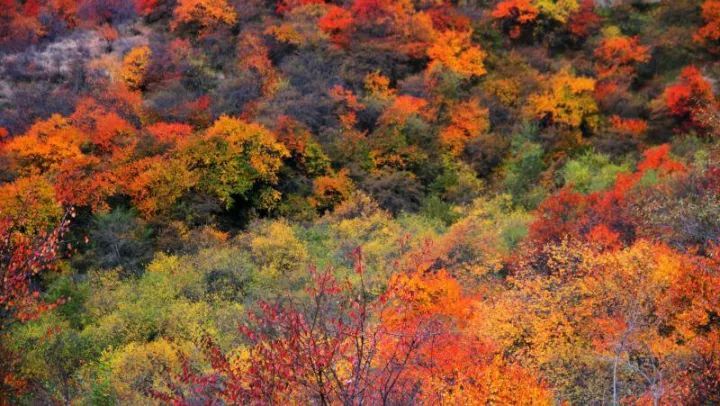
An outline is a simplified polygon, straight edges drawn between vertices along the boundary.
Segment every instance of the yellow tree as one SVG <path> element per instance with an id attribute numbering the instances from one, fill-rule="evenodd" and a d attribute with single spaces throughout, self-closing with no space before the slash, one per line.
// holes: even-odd
<path id="1" fill-rule="evenodd" d="M 140 90 L 145 84 L 145 76 L 147 72 L 149 62 L 151 55 L 151 49 L 147 46 L 140 46 L 132 49 L 127 53 L 123 59 L 121 74 L 122 78 L 130 90 Z"/>
<path id="2" fill-rule="evenodd" d="M 255 185 L 271 186 L 277 182 L 279 170 L 283 163 L 283 159 L 289 156 L 289 152 L 285 146 L 278 142 L 274 134 L 261 125 L 222 115 L 202 136 L 187 143 L 181 154 L 189 168 L 199 176 L 198 187 L 217 197 L 228 207 L 234 203 L 234 196 L 251 197 L 247 195 Z M 264 188 L 261 204 L 270 205 L 279 197 L 277 192 L 269 188 Z"/>
<path id="3" fill-rule="evenodd" d="M 564 69 L 547 79 L 544 90 L 536 94 L 530 96 L 527 112 L 533 117 L 551 124 L 559 124 L 574 128 L 578 128 L 584 124 L 594 128 L 597 124 L 599 111 L 593 96 L 595 80 L 591 78 L 574 76 L 568 69 Z"/>

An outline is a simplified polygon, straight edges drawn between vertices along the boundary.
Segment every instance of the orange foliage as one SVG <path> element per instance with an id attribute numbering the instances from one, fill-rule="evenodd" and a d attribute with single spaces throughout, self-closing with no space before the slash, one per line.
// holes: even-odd
<path id="1" fill-rule="evenodd" d="M 95 211 L 103 211 L 109 209 L 106 199 L 118 192 L 118 181 L 116 175 L 109 171 L 103 169 L 100 158 L 89 156 L 85 156 L 81 158 L 66 162 L 59 168 L 55 181 L 55 193 L 58 200 L 64 205 L 82 207 L 89 207 Z"/>
<path id="2" fill-rule="evenodd" d="M 189 125 L 181 123 L 172 123 L 160 122 L 151 125 L 145 128 L 157 141 L 164 143 L 175 143 L 190 136 L 194 129 Z"/>
<path id="3" fill-rule="evenodd" d="M 151 54 L 151 49 L 147 46 L 140 46 L 132 49 L 126 54 L 123 60 L 123 64 L 121 74 L 122 78 L 131 90 L 138 90 L 143 88 L 145 84 L 145 77 L 148 67 Z"/>
<path id="4" fill-rule="evenodd" d="M 124 192 L 132 198 L 134 204 L 144 215 L 148 216 L 168 210 L 182 195 L 186 191 L 197 182 L 196 178 L 179 160 L 169 160 L 156 156 L 142 159 L 122 168 L 119 174 L 119 182 L 122 186 Z"/>
<path id="5" fill-rule="evenodd" d="M 30 173 L 36 171 L 43 172 L 55 168 L 66 160 L 77 158 L 81 156 L 80 147 L 84 139 L 83 134 L 71 124 L 69 120 L 56 114 L 46 120 L 35 122 L 26 133 L 10 140 L 1 146 L 4 151 L 12 156 L 21 173 Z"/>
<path id="6" fill-rule="evenodd" d="M 224 0 L 179 0 L 174 11 L 174 19 L 171 25 L 175 30 L 179 25 L 196 23 L 204 30 L 210 29 L 223 24 L 231 25 L 235 23 L 237 19 L 237 15 L 233 7 Z"/>
<path id="7" fill-rule="evenodd" d="M 317 209 L 322 212 L 329 210 L 348 198 L 353 190 L 353 186 L 352 182 L 347 175 L 347 171 L 341 171 L 335 175 L 329 176 L 321 176 L 315 179 L 313 183 L 313 195 L 310 199 L 311 204 Z"/>
<path id="8" fill-rule="evenodd" d="M 238 59 L 241 68 L 255 70 L 260 76 L 262 80 L 262 90 L 264 95 L 271 95 L 277 88 L 280 79 L 280 75 L 274 67 L 269 57 L 269 51 L 263 42 L 261 37 L 253 34 L 248 34 L 241 37 L 238 47 L 239 52 Z"/>
<path id="9" fill-rule="evenodd" d="M 364 84 L 365 90 L 371 95 L 381 100 L 387 100 L 394 96 L 396 92 L 395 90 L 390 88 L 390 79 L 378 72 L 371 72 L 364 77 Z"/>
<path id="10" fill-rule="evenodd" d="M 47 179 L 38 175 L 19 178 L 12 182 L 0 184 L 0 219 L 11 220 L 16 230 L 30 236 L 34 235 L 56 224 L 62 214 L 62 209 L 56 201 L 52 187 Z"/>
<path id="11" fill-rule="evenodd" d="M 650 148 L 643 152 L 644 159 L 638 165 L 638 170 L 642 172 L 650 170 L 658 170 L 664 174 L 668 174 L 676 172 L 682 172 L 686 170 L 686 167 L 680 162 L 674 160 L 670 155 L 670 144 L 664 144 L 656 147 Z"/>
<path id="12" fill-rule="evenodd" d="M 537 18 L 540 12 L 538 8 L 533 4 L 532 0 L 504 0 L 497 4 L 491 15 L 494 19 L 502 20 L 510 37 L 514 39 L 521 37 L 523 28 L 534 22 Z"/>
<path id="13" fill-rule="evenodd" d="M 277 136 L 278 141 L 282 143 L 291 153 L 300 155 L 304 154 L 309 140 L 311 136 L 310 132 L 299 122 L 288 116 L 284 115 L 279 117 L 275 132 Z"/>
<path id="14" fill-rule="evenodd" d="M 484 61 L 486 54 L 481 47 L 472 43 L 472 31 L 460 32 L 449 30 L 438 34 L 430 47 L 427 51 L 427 55 L 432 60 L 427 69 L 431 71 L 442 66 L 464 77 L 482 76 L 487 72 L 484 65 Z"/>
<path id="15" fill-rule="evenodd" d="M 389 125 L 393 124 L 400 125 L 404 124 L 411 116 L 421 114 L 422 110 L 427 106 L 427 101 L 423 99 L 407 95 L 400 95 L 394 99 L 393 103 L 385 110 L 379 119 L 379 122 L 384 125 Z"/>
<path id="16" fill-rule="evenodd" d="M 398 383 L 402 392 L 408 392 L 415 387 L 419 388 L 421 402 L 431 404 L 484 404 L 488 403 L 550 405 L 550 392 L 530 374 L 518 366 L 510 365 L 503 361 L 492 343 L 475 337 L 468 328 L 468 323 L 473 315 L 474 303 L 471 297 L 464 294 L 459 283 L 446 272 L 441 270 L 433 273 L 418 271 L 394 274 L 389 283 L 387 307 L 381 314 L 382 331 L 387 331 L 379 345 L 379 357 L 384 360 L 391 360 L 397 356 L 398 352 L 414 345 L 418 346 Z M 433 334 L 432 345 L 420 345 L 423 339 L 421 334 Z"/>
<path id="17" fill-rule="evenodd" d="M 460 103 L 452 107 L 449 113 L 450 119 L 450 124 L 443 129 L 440 134 L 440 142 L 456 155 L 461 153 L 467 143 L 473 139 L 487 132 L 489 128 L 489 112 L 487 108 L 481 108 L 477 99 L 472 99 L 468 101 Z"/>
<path id="18" fill-rule="evenodd" d="M 129 123 L 114 112 L 111 112 L 97 117 L 94 124 L 94 130 L 91 135 L 91 142 L 100 148 L 105 151 L 109 151 L 114 147 L 120 147 L 127 142 L 126 138 L 133 137 L 135 133 L 135 129 Z"/>
<path id="19" fill-rule="evenodd" d="M 647 121 L 640 119 L 628 118 L 624 118 L 617 115 L 610 116 L 610 122 L 614 131 L 621 135 L 634 138 L 638 138 L 644 135 L 648 127 Z"/>
<path id="20" fill-rule="evenodd" d="M 596 69 L 599 79 L 605 79 L 611 77 L 626 77 L 635 74 L 635 65 L 649 61 L 650 57 L 649 48 L 640 44 L 638 37 L 613 36 L 604 39 L 594 53 L 596 60 Z"/>
<path id="21" fill-rule="evenodd" d="M 703 26 L 695 33 L 694 38 L 697 42 L 706 43 L 717 42 L 720 38 L 720 0 L 705 0 L 702 6 L 702 17 L 706 24 Z"/>

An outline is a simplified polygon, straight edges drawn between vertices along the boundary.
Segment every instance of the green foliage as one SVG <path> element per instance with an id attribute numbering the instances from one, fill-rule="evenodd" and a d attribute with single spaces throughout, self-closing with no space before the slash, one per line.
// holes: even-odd
<path id="1" fill-rule="evenodd" d="M 93 226 L 90 232 L 90 239 L 91 243 L 90 258 L 94 265 L 103 269 L 120 268 L 130 273 L 140 271 L 152 255 L 152 247 L 150 239 L 151 231 L 144 221 L 137 217 L 137 212 L 132 209 L 117 208 L 108 213 L 96 215 L 93 221 Z"/>
<path id="2" fill-rule="evenodd" d="M 616 164 L 612 163 L 607 155 L 592 152 L 588 152 L 577 158 L 568 161 L 565 165 L 561 172 L 563 183 L 566 185 L 572 185 L 575 190 L 586 194 L 603 190 L 614 184 L 617 174 L 629 171 L 629 165 L 625 164 Z"/>
<path id="3" fill-rule="evenodd" d="M 503 168 L 504 177 L 503 182 L 504 189 L 511 195 L 514 203 L 527 208 L 535 207 L 539 203 L 543 197 L 544 193 L 541 187 L 538 183 L 540 176 L 546 168 L 544 160 L 544 151 L 541 145 L 537 143 L 525 140 L 524 137 L 518 137 L 513 144 L 513 150 L 516 154 L 512 158 L 507 160 Z"/>

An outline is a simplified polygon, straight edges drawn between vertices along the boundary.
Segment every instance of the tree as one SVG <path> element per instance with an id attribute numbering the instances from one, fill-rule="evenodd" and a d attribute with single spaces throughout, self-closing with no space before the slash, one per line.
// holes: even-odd
<path id="1" fill-rule="evenodd" d="M 324 32 L 328 34 L 333 42 L 338 45 L 346 45 L 350 39 L 347 32 L 353 23 L 353 16 L 348 10 L 334 5 L 330 5 L 325 15 L 318 20 L 318 27 Z"/>
<path id="2" fill-rule="evenodd" d="M 440 142 L 454 154 L 459 155 L 464 149 L 466 144 L 488 131 L 490 126 L 488 109 L 481 108 L 478 100 L 468 100 L 452 107 L 449 112 L 450 124 L 440 131 Z"/>
<path id="3" fill-rule="evenodd" d="M 51 184 L 46 178 L 38 175 L 19 178 L 12 182 L 0 184 L 0 217 L 7 219 L 13 223 L 14 231 L 30 236 L 36 235 L 42 231 L 50 228 L 59 221 L 63 213 L 63 209 L 55 199 L 55 193 Z"/>
<path id="4" fill-rule="evenodd" d="M 543 16 L 549 19 L 562 24 L 567 23 L 568 19 L 572 14 L 580 9 L 580 6 L 577 0 L 534 0 L 535 5 Z"/>
<path id="5" fill-rule="evenodd" d="M 231 25 L 235 23 L 237 19 L 237 14 L 233 7 L 224 0 L 179 0 L 174 12 L 174 18 L 171 25 L 175 30 L 182 25 L 194 24 L 198 26 L 202 32 L 224 24 Z"/>
<path id="6" fill-rule="evenodd" d="M 720 39 L 720 1 L 716 0 L 705 0 L 702 6 L 702 17 L 705 22 L 704 26 L 700 27 L 693 37 L 697 42 L 710 45 L 716 45 Z"/>
<path id="7" fill-rule="evenodd" d="M 491 355 L 491 346 L 464 332 L 463 328 L 470 315 L 470 298 L 463 294 L 459 284 L 442 271 L 431 275 L 418 270 L 399 273 L 389 281 L 389 286 L 376 298 L 371 293 L 374 288 L 366 277 L 362 250 L 353 251 L 356 283 L 338 281 L 330 271 L 309 270 L 313 278 L 307 289 L 308 299 L 303 301 L 287 300 L 273 304 L 261 303 L 258 311 L 240 330 L 250 343 L 244 356 L 232 359 L 227 357 L 210 338 L 204 340 L 205 353 L 213 368 L 213 373 L 202 375 L 187 367 L 180 377 L 181 388 L 191 386 L 195 395 L 211 394 L 204 399 L 219 398 L 231 403 L 251 403 L 259 401 L 315 402 L 322 404 L 406 403 L 415 401 L 435 403 L 450 400 L 480 403 L 503 400 L 508 402 L 529 401 L 533 404 L 549 404 L 549 394 L 545 387 L 519 367 L 509 365 Z M 186 390 L 180 389 L 170 396 L 162 395 L 163 401 L 187 402 Z M 519 380 L 502 379 L 507 373 Z"/>
<path id="8" fill-rule="evenodd" d="M 580 8 L 571 14 L 568 21 L 568 31 L 577 38 L 585 38 L 597 30 L 601 23 L 601 19 L 595 11 L 596 0 L 581 0 Z"/>
<path id="9" fill-rule="evenodd" d="M 491 15 L 495 19 L 502 21 L 503 30 L 507 32 L 511 39 L 518 39 L 523 33 L 523 29 L 535 22 L 540 12 L 532 0 L 505 0 L 498 3 L 493 10 Z"/>
<path id="10" fill-rule="evenodd" d="M 528 28 L 534 27 L 536 22 L 541 18 L 555 24 L 566 24 L 571 17 L 577 12 L 581 10 L 580 5 L 577 0 L 503 0 L 496 5 L 491 14 L 494 19 L 500 20 L 502 28 L 513 39 L 517 39 L 528 32 Z"/>
<path id="11" fill-rule="evenodd" d="M 438 34 L 432 44 L 427 50 L 427 54 L 431 61 L 428 67 L 429 72 L 443 67 L 465 78 L 475 77 L 484 75 L 486 72 L 484 61 L 486 54 L 479 46 L 473 44 L 471 39 L 472 31 L 460 32 L 449 30 Z"/>
<path id="12" fill-rule="evenodd" d="M 121 74 L 122 79 L 131 90 L 139 90 L 143 89 L 146 83 L 146 76 L 149 66 L 151 55 L 151 49 L 147 46 L 140 46 L 131 49 L 124 57 Z"/>
<path id="13" fill-rule="evenodd" d="M 321 213 L 333 208 L 343 201 L 349 198 L 353 190 L 353 184 L 347 175 L 347 171 L 342 171 L 334 175 L 321 176 L 313 180 L 313 194 L 310 200 L 312 205 Z"/>
<path id="14" fill-rule="evenodd" d="M 576 129 L 584 125 L 593 129 L 597 124 L 599 110 L 593 97 L 595 85 L 595 80 L 591 78 L 574 76 L 568 69 L 564 69 L 549 78 L 544 87 L 544 91 L 530 96 L 527 111 L 535 118 L 547 123 L 564 125 Z"/>
<path id="15" fill-rule="evenodd" d="M 667 87 L 663 94 L 663 98 L 665 105 L 669 110 L 671 115 L 675 117 L 681 124 L 695 126 L 702 128 L 703 124 L 703 114 L 707 109 L 716 110 L 716 103 L 711 84 L 702 74 L 698 68 L 694 66 L 687 66 L 682 70 L 678 82 Z"/>
<path id="16" fill-rule="evenodd" d="M 249 194 L 254 187 L 262 185 L 271 186 L 277 183 L 279 170 L 283 164 L 283 159 L 289 155 L 288 150 L 278 142 L 274 134 L 261 125 L 222 115 L 204 134 L 188 143 L 180 153 L 187 166 L 198 178 L 198 188 L 216 197 L 228 207 L 233 205 L 235 197 L 241 196 L 249 198 Z M 271 207 L 276 201 L 263 202 Z M 271 194 L 273 189 L 267 189 Z"/>
<path id="17" fill-rule="evenodd" d="M 616 77 L 625 78 L 635 75 L 635 65 L 647 62 L 650 60 L 649 48 L 640 44 L 638 37 L 630 37 L 619 35 L 613 35 L 604 38 L 594 53 L 596 60 L 596 69 L 599 80 Z"/>
<path id="18" fill-rule="evenodd" d="M 60 255 L 61 239 L 69 224 L 73 211 L 68 211 L 54 228 L 42 230 L 33 235 L 18 233 L 17 226 L 11 218 L 3 217 L 0 221 L 0 332 L 5 331 L 10 324 L 18 321 L 23 322 L 33 319 L 43 312 L 52 308 L 55 304 L 44 303 L 40 298 L 39 291 L 32 287 L 32 280 L 41 273 L 53 269 Z"/>
<path id="19" fill-rule="evenodd" d="M 121 189 L 131 197 L 136 208 L 147 217 L 160 213 L 167 213 L 182 195 L 198 183 L 196 174 L 191 173 L 181 160 L 172 158 L 168 159 L 158 156 L 137 160 L 118 171 L 118 180 L 121 185 Z"/>
<path id="20" fill-rule="evenodd" d="M 84 139 L 83 134 L 66 118 L 56 114 L 46 120 L 35 122 L 26 133 L 11 139 L 1 145 L 4 152 L 10 155 L 19 172 L 24 174 L 36 171 L 43 172 L 56 169 L 64 161 L 81 157 L 80 147 Z"/>

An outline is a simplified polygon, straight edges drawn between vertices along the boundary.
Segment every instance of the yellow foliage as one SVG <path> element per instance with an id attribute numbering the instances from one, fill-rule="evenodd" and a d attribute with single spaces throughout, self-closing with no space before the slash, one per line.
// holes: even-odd
<path id="1" fill-rule="evenodd" d="M 516 80 L 509 78 L 496 78 L 498 79 L 489 80 L 484 83 L 485 90 L 496 97 L 503 105 L 514 107 L 520 99 L 521 89 L 520 83 Z"/>
<path id="2" fill-rule="evenodd" d="M 108 379 L 120 403 L 125 404 L 161 404 L 149 396 L 148 390 L 153 390 L 163 393 L 171 393 L 166 381 L 167 373 L 174 374 L 179 374 L 182 368 L 181 353 L 188 354 L 193 346 L 186 343 L 169 342 L 165 338 L 147 343 L 139 343 L 133 342 L 111 353 L 106 354 L 104 362 L 109 366 L 109 375 Z"/>
<path id="3" fill-rule="evenodd" d="M 275 135 L 263 126 L 255 123 L 248 123 L 242 120 L 225 116 L 221 116 L 206 133 L 206 137 L 220 137 L 227 141 L 233 154 L 247 153 L 250 158 L 250 164 L 264 180 L 271 182 L 277 182 L 277 173 L 282 163 L 282 158 L 289 156 L 289 152 L 281 143 L 277 142 Z"/>
<path id="4" fill-rule="evenodd" d="M 390 79 L 376 71 L 367 74 L 364 79 L 364 86 L 366 91 L 372 96 L 382 100 L 388 100 L 395 95 L 395 90 L 390 88 Z"/>
<path id="5" fill-rule="evenodd" d="M 55 199 L 54 191 L 51 184 L 42 176 L 33 175 L 28 177 L 23 177 L 9 183 L 0 184 L 0 218 L 10 218 L 14 225 L 21 231 L 30 235 L 34 235 L 40 231 L 57 225 L 62 214 L 62 209 L 60 205 Z"/>
<path id="6" fill-rule="evenodd" d="M 307 250 L 302 241 L 298 239 L 292 227 L 283 219 L 262 224 L 259 230 L 250 237 L 249 244 L 253 258 L 259 265 L 264 275 L 272 277 L 287 276 L 293 273 L 305 271 L 306 263 L 308 256 Z"/>
<path id="7" fill-rule="evenodd" d="M 567 68 L 549 78 L 543 91 L 530 97 L 527 110 L 532 116 L 538 119 L 548 119 L 554 123 L 563 124 L 575 128 L 580 127 L 583 123 L 595 127 L 597 123 L 598 108 L 593 96 L 595 80 L 587 77 L 578 77 L 572 74 Z"/>
<path id="8" fill-rule="evenodd" d="M 191 172 L 187 168 L 179 159 L 163 159 L 159 157 L 151 157 L 135 162 L 125 170 L 125 176 L 121 176 L 125 181 L 124 189 L 131 196 L 136 207 L 145 215 L 149 215 L 168 210 L 183 194 L 197 183 L 197 175 Z"/>
<path id="9" fill-rule="evenodd" d="M 121 74 L 122 78 L 130 90 L 138 90 L 142 88 L 144 84 L 149 62 L 151 55 L 151 49 L 147 46 L 140 46 L 132 49 L 124 56 Z"/>
<path id="10" fill-rule="evenodd" d="M 560 23 L 566 23 L 571 14 L 579 10 L 580 6 L 577 0 L 534 0 L 534 4 L 540 11 L 544 15 Z"/>

